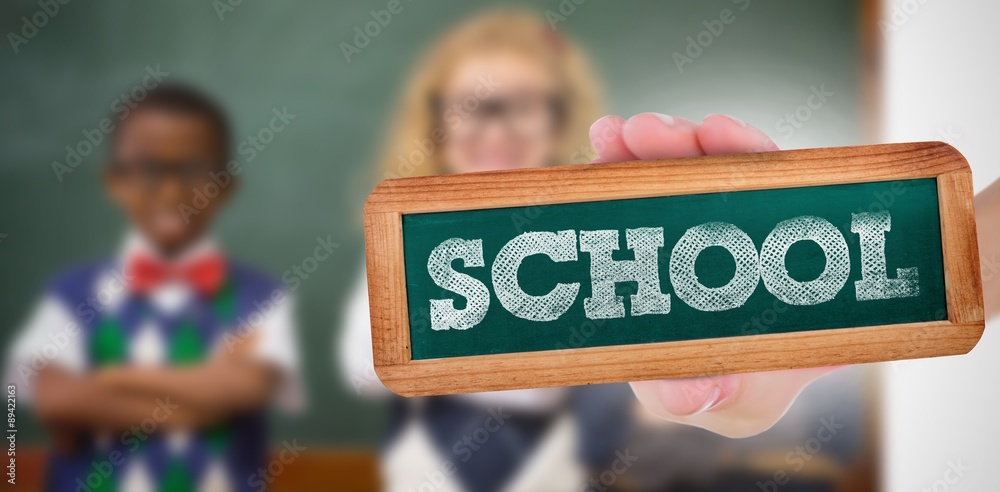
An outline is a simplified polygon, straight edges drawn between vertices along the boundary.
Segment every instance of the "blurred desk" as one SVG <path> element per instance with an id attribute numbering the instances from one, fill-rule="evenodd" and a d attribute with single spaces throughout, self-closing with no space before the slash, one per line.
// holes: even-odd
<path id="1" fill-rule="evenodd" d="M 341 450 L 335 449 L 311 450 L 305 452 L 284 468 L 283 472 L 276 476 L 274 483 L 268 490 L 277 492 L 292 491 L 324 491 L 335 490 L 343 492 L 372 492 L 380 490 L 378 468 L 378 454 L 371 450 Z M 46 455 L 44 450 L 40 448 L 18 450 L 17 473 L 17 484 L 8 490 L 29 491 L 42 491 Z"/>

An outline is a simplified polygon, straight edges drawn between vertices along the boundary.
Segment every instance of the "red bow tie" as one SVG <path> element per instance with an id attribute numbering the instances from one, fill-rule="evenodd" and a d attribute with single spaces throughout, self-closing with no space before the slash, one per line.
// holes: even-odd
<path id="1" fill-rule="evenodd" d="M 128 261 L 126 272 L 131 277 L 129 285 L 135 291 L 139 293 L 147 293 L 164 282 L 174 279 L 181 280 L 203 295 L 212 295 L 222 286 L 225 276 L 225 261 L 220 255 L 207 255 L 176 265 L 169 265 L 149 256 L 141 255 L 135 255 Z"/>

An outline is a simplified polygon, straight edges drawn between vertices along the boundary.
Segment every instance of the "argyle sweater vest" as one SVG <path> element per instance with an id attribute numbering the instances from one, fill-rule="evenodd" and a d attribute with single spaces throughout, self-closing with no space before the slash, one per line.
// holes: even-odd
<path id="1" fill-rule="evenodd" d="M 162 408 L 128 431 L 114 435 L 91 435 L 83 437 L 72 453 L 52 453 L 47 470 L 47 491 L 127 492 L 145 490 L 160 492 L 211 490 L 243 491 L 260 489 L 263 483 L 258 475 L 264 465 L 267 449 L 267 435 L 263 412 L 237 416 L 210 428 L 185 431 L 162 430 L 155 419 L 168 414 L 174 404 L 163 397 L 156 403 Z M 145 297 L 124 293 L 124 301 L 111 312 L 87 313 L 88 297 L 93 297 L 98 278 L 112 269 L 112 262 L 103 262 L 79 268 L 60 277 L 51 285 L 49 294 L 60 300 L 78 320 L 89 368 L 94 370 L 103 366 L 153 362 L 168 366 L 180 366 L 202 362 L 221 344 L 227 332 L 237 337 L 236 327 L 261 314 L 259 304 L 270 298 L 278 283 L 245 267 L 230 263 L 224 287 L 211 298 L 194 295 L 186 306 L 170 315 L 159 312 Z"/>
<path id="2" fill-rule="evenodd" d="M 625 441 L 631 429 L 631 403 L 635 399 L 626 383 L 571 387 L 564 407 L 541 413 L 517 411 L 503 406 L 488 407 L 453 396 L 422 397 L 422 405 L 413 405 L 407 399 L 396 397 L 392 399 L 389 423 L 382 441 L 383 449 L 391 448 L 406 424 L 414 419 L 424 428 L 441 458 L 449 461 L 459 482 L 470 492 L 498 492 L 504 489 L 521 471 L 543 440 L 560 412 L 569 412 L 574 417 L 579 439 L 576 457 L 587 470 L 601 470 L 608 467 Z M 588 489 L 582 482 L 579 490 Z M 488 427 L 499 422 L 500 426 Z"/>

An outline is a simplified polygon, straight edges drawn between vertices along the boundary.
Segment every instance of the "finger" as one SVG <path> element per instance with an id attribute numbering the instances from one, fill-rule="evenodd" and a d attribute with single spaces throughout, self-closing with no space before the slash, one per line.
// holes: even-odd
<path id="1" fill-rule="evenodd" d="M 619 116 L 609 115 L 598 119 L 591 127 L 589 133 L 591 143 L 598 156 L 593 162 L 615 162 L 635 160 L 636 156 L 629 151 L 622 138 L 622 130 L 625 120 Z"/>
<path id="2" fill-rule="evenodd" d="M 702 123 L 697 129 L 697 138 L 700 145 L 707 155 L 773 151 L 779 150 L 778 146 L 762 131 L 753 126 L 733 117 L 719 114 L 714 114 L 706 117 Z"/>
<path id="3" fill-rule="evenodd" d="M 654 159 L 699 156 L 704 154 L 700 146 L 696 135 L 697 124 L 683 118 L 654 113 L 642 113 L 631 118 L 625 122 L 622 131 L 624 141 L 631 153 L 641 159 Z"/>
<path id="4" fill-rule="evenodd" d="M 700 427 L 721 435 L 736 438 L 747 437 L 761 433 L 773 426 L 788 410 L 801 391 L 813 381 L 838 368 L 836 367 L 790 370 L 677 380 L 660 380 L 629 383 L 641 404 L 655 415 L 669 421 Z"/>
<path id="5" fill-rule="evenodd" d="M 727 401 L 736 395 L 740 386 L 740 378 L 734 375 L 724 376 L 661 380 L 657 381 L 657 392 L 664 409 L 677 416 L 687 416 L 709 411 Z"/>

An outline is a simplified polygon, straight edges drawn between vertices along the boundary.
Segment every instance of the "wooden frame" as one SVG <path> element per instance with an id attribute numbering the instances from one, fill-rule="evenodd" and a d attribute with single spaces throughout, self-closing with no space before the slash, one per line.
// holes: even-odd
<path id="1" fill-rule="evenodd" d="M 925 142 L 583 165 L 387 180 L 376 187 L 365 204 L 364 218 L 374 363 L 377 375 L 388 388 L 403 396 L 413 396 L 645 380 L 814 367 L 963 354 L 974 348 L 985 328 L 971 171 L 964 157 L 954 148 L 942 142 Z M 938 185 L 948 318 L 944 321 L 756 335 L 710 339 L 422 360 L 411 360 L 401 216 L 409 214 L 738 191 L 886 181 L 936 177 Z"/>

